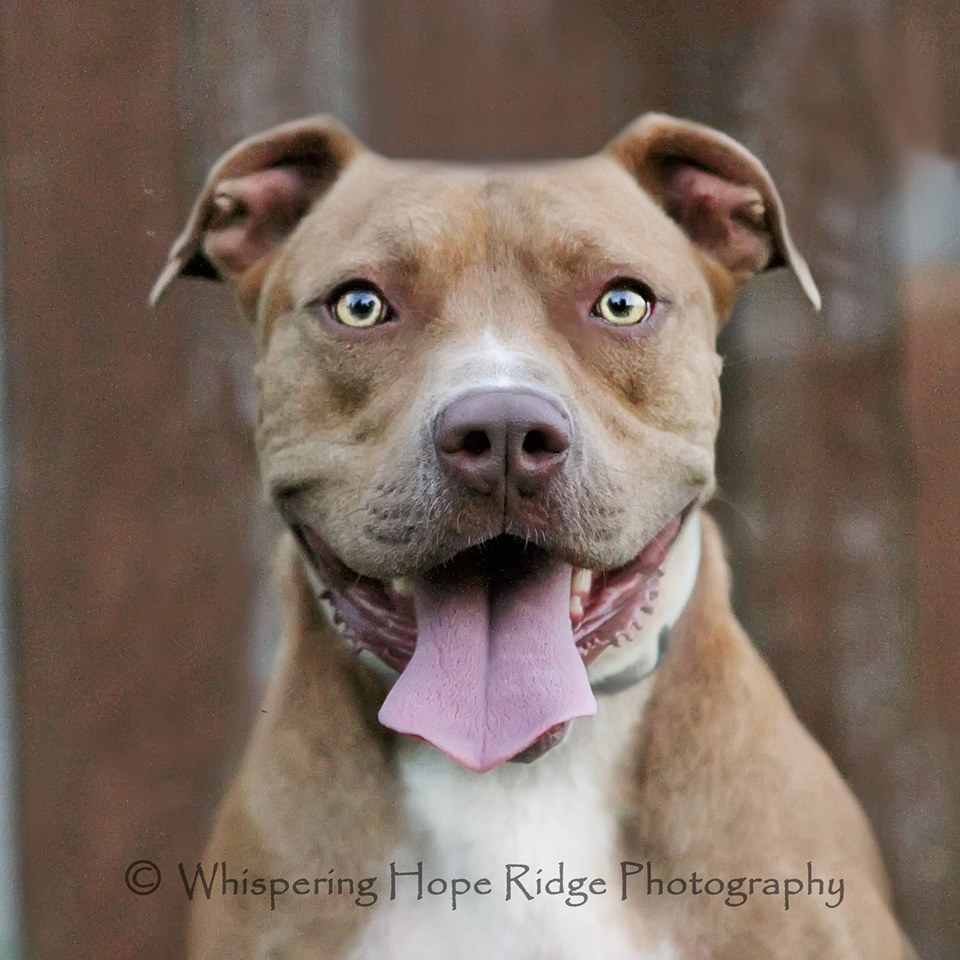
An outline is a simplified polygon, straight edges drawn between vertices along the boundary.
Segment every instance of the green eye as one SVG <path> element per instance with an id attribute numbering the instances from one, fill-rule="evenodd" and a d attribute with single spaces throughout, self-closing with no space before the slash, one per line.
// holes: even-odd
<path id="1" fill-rule="evenodd" d="M 348 290 L 339 295 L 333 305 L 332 311 L 336 320 L 343 325 L 354 328 L 369 328 L 383 322 L 388 318 L 389 310 L 387 302 L 377 290 L 369 286 L 359 286 Z"/>
<path id="2" fill-rule="evenodd" d="M 637 287 L 619 284 L 605 291 L 593 307 L 593 313 L 608 323 L 618 326 L 632 326 L 640 324 L 649 317 L 654 308 L 655 298 L 650 292 Z"/>

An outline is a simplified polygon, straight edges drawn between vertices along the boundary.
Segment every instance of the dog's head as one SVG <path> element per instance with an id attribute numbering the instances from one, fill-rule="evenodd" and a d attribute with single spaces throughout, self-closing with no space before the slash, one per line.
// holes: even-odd
<path id="1" fill-rule="evenodd" d="M 260 339 L 258 450 L 266 489 L 302 545 L 304 557 L 351 640 L 402 673 L 381 714 L 388 726 L 427 737 L 468 765 L 483 770 L 520 752 L 545 731 L 593 709 L 583 663 L 634 628 L 650 599 L 658 568 L 691 507 L 709 498 L 714 488 L 714 443 L 720 415 L 716 334 L 738 288 L 759 270 L 789 265 L 814 303 L 818 297 L 805 264 L 791 243 L 777 191 L 759 161 L 716 130 L 658 115 L 647 115 L 593 157 L 529 167 L 468 167 L 387 160 L 363 148 L 346 130 L 325 117 L 288 124 L 241 143 L 215 164 L 153 293 L 156 300 L 179 274 L 230 280 Z"/>

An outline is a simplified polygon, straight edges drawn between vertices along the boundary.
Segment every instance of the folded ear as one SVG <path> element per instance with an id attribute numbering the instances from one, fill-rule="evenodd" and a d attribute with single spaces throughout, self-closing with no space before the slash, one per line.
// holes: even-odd
<path id="1" fill-rule="evenodd" d="M 712 128 L 660 114 L 646 114 L 625 129 L 607 148 L 687 234 L 692 241 L 727 269 L 738 287 L 761 270 L 788 265 L 816 310 L 820 308 L 820 296 L 806 263 L 794 245 L 787 228 L 783 206 L 773 181 L 759 160 L 735 140 Z"/>
<path id="2" fill-rule="evenodd" d="M 150 303 L 155 306 L 175 279 L 182 275 L 237 282 L 275 252 L 316 200 L 327 190 L 343 170 L 364 148 L 348 131 L 331 118 L 318 116 L 281 125 L 239 143 L 216 162 L 194 204 L 182 234 L 173 245 L 166 264 L 150 293 Z"/>

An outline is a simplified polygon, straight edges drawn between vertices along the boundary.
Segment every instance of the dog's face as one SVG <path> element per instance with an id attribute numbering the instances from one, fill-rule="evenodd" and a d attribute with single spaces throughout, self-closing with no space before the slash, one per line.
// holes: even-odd
<path id="1" fill-rule="evenodd" d="M 389 161 L 366 151 L 328 120 L 290 125 L 239 146 L 215 168 L 160 286 L 181 272 L 217 275 L 236 281 L 244 308 L 255 318 L 260 342 L 258 446 L 266 489 L 296 534 L 314 574 L 355 642 L 400 670 L 413 688 L 391 715 L 398 730 L 412 725 L 413 699 L 428 700 L 432 710 L 477 713 L 476 730 L 429 737 L 478 770 L 521 752 L 528 742 L 590 707 L 572 660 L 588 660 L 635 627 L 656 583 L 656 571 L 690 508 L 711 496 L 720 402 L 715 337 L 738 285 L 759 269 L 788 262 L 811 292 L 808 272 L 789 241 L 776 192 L 757 160 L 719 134 L 665 117 L 642 119 L 597 157 L 533 167 L 485 169 Z M 531 691 L 494 678 L 542 670 L 562 702 L 521 726 L 504 720 Z M 499 708 L 471 688 L 510 685 Z M 567 652 L 544 653 L 546 640 L 559 632 L 570 637 Z M 454 681 L 443 656 L 463 658 Z"/>
<path id="2" fill-rule="evenodd" d="M 264 289 L 263 343 L 258 372 L 262 403 L 258 439 L 265 483 L 287 513 L 317 532 L 333 552 L 353 571 L 379 580 L 414 576 L 503 533 L 537 544 L 579 568 L 606 569 L 629 562 L 668 520 L 713 488 L 713 447 L 719 408 L 713 295 L 687 239 L 612 159 L 586 161 L 540 170 L 495 173 L 409 166 L 364 156 L 353 164 L 301 224 L 273 267 Z M 529 398 L 506 416 L 555 419 L 566 434 L 553 474 L 523 493 L 507 473 L 473 483 L 444 448 L 442 421 L 462 407 L 477 431 L 484 431 L 484 409 L 471 410 L 470 397 Z M 349 312 L 358 306 L 385 314 L 371 326 Z M 620 296 L 626 313 L 622 325 L 610 309 Z"/>

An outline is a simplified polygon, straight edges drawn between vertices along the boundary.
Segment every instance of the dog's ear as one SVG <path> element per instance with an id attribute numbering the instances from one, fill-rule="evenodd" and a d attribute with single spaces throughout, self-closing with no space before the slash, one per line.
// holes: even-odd
<path id="1" fill-rule="evenodd" d="M 795 274 L 803 290 L 816 309 L 820 309 L 820 296 L 806 263 L 794 245 L 788 231 L 782 202 L 770 176 L 759 160 L 735 140 L 712 128 L 660 114 L 646 114 L 633 123 L 608 145 L 607 151 L 636 177 L 641 185 L 685 232 L 694 243 L 724 266 L 738 287 L 761 270 L 787 265 Z"/>
<path id="2" fill-rule="evenodd" d="M 242 141 L 221 157 L 213 167 L 193 207 L 184 230 L 171 249 L 167 262 L 150 294 L 150 304 L 155 306 L 173 281 L 180 276 L 193 276 L 239 283 L 252 272 L 261 279 L 269 259 L 317 199 L 330 187 L 339 174 L 365 148 L 344 128 L 329 117 L 318 116 L 281 125 Z"/>

